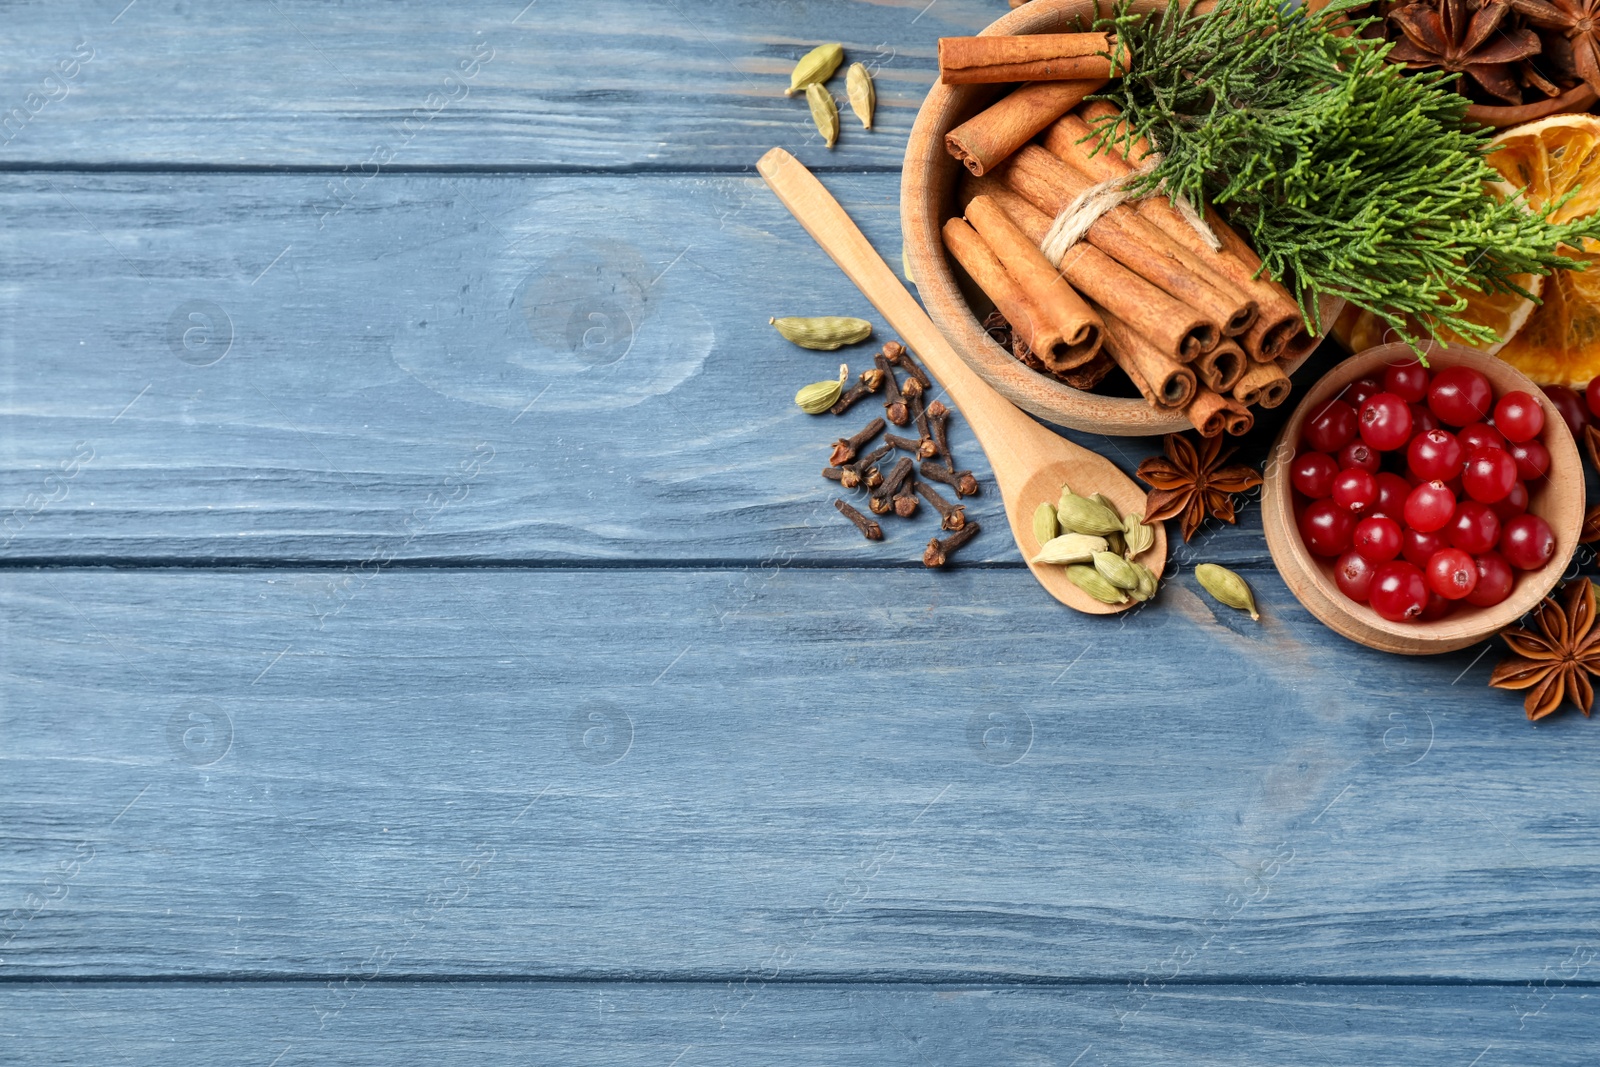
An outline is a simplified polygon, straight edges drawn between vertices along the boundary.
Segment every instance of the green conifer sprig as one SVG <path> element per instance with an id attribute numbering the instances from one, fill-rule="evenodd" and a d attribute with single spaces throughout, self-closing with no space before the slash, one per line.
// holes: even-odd
<path id="1" fill-rule="evenodd" d="M 1515 276 L 1583 267 L 1558 249 L 1600 236 L 1600 216 L 1562 223 L 1549 221 L 1557 203 L 1530 214 L 1516 197 L 1503 201 L 1485 192 L 1485 183 L 1501 178 L 1484 160 L 1490 132 L 1466 122 L 1467 100 L 1449 88 L 1452 73 L 1406 74 L 1385 59 L 1388 42 L 1333 33 L 1335 26 L 1359 28 L 1376 20 L 1349 18 L 1364 0 L 1339 0 L 1318 14 L 1281 7 L 1281 0 L 1222 0 L 1204 16 L 1175 0 L 1157 14 L 1133 15 L 1125 1 L 1096 27 L 1117 33 L 1132 49 L 1132 69 L 1100 96 L 1120 106 L 1128 123 L 1100 120 L 1098 150 L 1113 142 L 1127 150 L 1142 136 L 1164 155 L 1160 164 L 1133 187 L 1140 196 L 1162 185 L 1196 203 L 1209 202 L 1248 237 L 1270 273 L 1291 287 L 1312 330 L 1321 334 L 1317 297 L 1335 295 L 1379 316 L 1418 349 L 1417 324 L 1437 340 L 1442 329 L 1482 343 L 1497 340 L 1491 328 L 1463 320 L 1464 291 L 1525 293 Z"/>

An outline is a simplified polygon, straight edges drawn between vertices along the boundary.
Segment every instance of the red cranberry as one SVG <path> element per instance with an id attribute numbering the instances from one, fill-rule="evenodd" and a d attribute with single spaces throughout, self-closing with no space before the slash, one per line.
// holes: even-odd
<path id="1" fill-rule="evenodd" d="M 1467 455 L 1483 447 L 1492 447 L 1502 449 L 1506 447 L 1507 442 L 1497 429 L 1485 423 L 1473 423 L 1457 432 L 1457 437 Z"/>
<path id="2" fill-rule="evenodd" d="M 1543 386 L 1542 390 L 1560 415 L 1575 438 L 1580 437 L 1588 419 L 1589 412 L 1585 403 L 1574 390 L 1563 386 Z"/>
<path id="3" fill-rule="evenodd" d="M 1475 451 L 1469 456 L 1461 475 L 1464 490 L 1473 500 L 1491 504 L 1504 500 L 1518 481 L 1519 467 L 1509 453 L 1499 448 L 1483 448 Z"/>
<path id="4" fill-rule="evenodd" d="M 1425 565 L 1434 553 L 1450 546 L 1445 536 L 1440 532 L 1424 533 L 1413 530 L 1405 529 L 1402 536 L 1402 557 L 1419 568 Z"/>
<path id="5" fill-rule="evenodd" d="M 1458 548 L 1448 548 L 1435 553 L 1429 561 L 1425 574 L 1430 589 L 1446 599 L 1455 600 L 1465 598 L 1475 589 L 1478 577 L 1476 563 L 1468 553 Z"/>
<path id="6" fill-rule="evenodd" d="M 1412 437 L 1407 449 L 1408 468 L 1419 480 L 1426 481 L 1438 480 L 1447 481 L 1462 472 L 1463 450 L 1455 435 L 1443 429 L 1434 429 Z"/>
<path id="7" fill-rule="evenodd" d="M 1315 411 L 1306 423 L 1303 436 L 1307 445 L 1314 450 L 1334 454 L 1357 435 L 1357 416 L 1354 408 L 1340 400 L 1331 400 Z"/>
<path id="8" fill-rule="evenodd" d="M 1405 500 L 1409 496 L 1412 486 L 1400 475 L 1389 472 L 1381 472 L 1375 476 L 1378 493 L 1377 499 L 1370 513 L 1385 515 L 1397 521 L 1402 520 Z"/>
<path id="9" fill-rule="evenodd" d="M 1399 556 L 1402 548 L 1402 530 L 1397 522 L 1385 516 L 1373 516 L 1361 520 L 1355 527 L 1352 538 L 1353 551 L 1375 564 L 1389 561 Z"/>
<path id="10" fill-rule="evenodd" d="M 1389 393 L 1378 393 L 1364 401 L 1359 410 L 1359 431 L 1363 441 L 1377 451 L 1389 451 L 1403 447 L 1412 436 L 1413 422 L 1409 407 L 1399 397 Z"/>
<path id="11" fill-rule="evenodd" d="M 1409 404 L 1421 403 L 1426 396 L 1430 380 L 1430 372 L 1419 361 L 1413 360 L 1405 363 L 1390 364 L 1386 369 L 1384 377 L 1384 386 L 1385 390 L 1399 396 Z"/>
<path id="12" fill-rule="evenodd" d="M 1467 596 L 1468 603 L 1481 607 L 1490 607 L 1503 601 L 1511 593 L 1514 583 L 1513 571 L 1502 556 L 1494 551 L 1474 557 L 1478 572 L 1478 581 L 1474 591 Z"/>
<path id="13" fill-rule="evenodd" d="M 1375 475 L 1380 471 L 1381 456 L 1363 441 L 1355 440 L 1346 445 L 1339 453 L 1337 459 L 1340 469 L 1360 469 Z"/>
<path id="14" fill-rule="evenodd" d="M 1480 372 L 1464 365 L 1441 369 L 1434 377 L 1429 389 L 1428 406 L 1444 425 L 1459 427 L 1487 419 L 1493 403 L 1493 389 L 1488 379 Z"/>
<path id="15" fill-rule="evenodd" d="M 1534 397 L 1522 390 L 1507 393 L 1498 400 L 1494 412 L 1494 425 L 1509 441 L 1524 442 L 1540 436 L 1545 422 L 1544 409 Z"/>
<path id="16" fill-rule="evenodd" d="M 1353 513 L 1363 512 L 1375 502 L 1377 495 L 1377 489 L 1375 477 L 1366 471 L 1356 468 L 1339 471 L 1334 480 L 1331 496 L 1333 501 Z"/>
<path id="17" fill-rule="evenodd" d="M 1551 458 L 1548 450 L 1540 440 L 1510 443 L 1506 451 L 1515 462 L 1519 477 L 1526 482 L 1543 478 L 1549 469 Z"/>
<path id="18" fill-rule="evenodd" d="M 1309 550 L 1318 556 L 1335 557 L 1349 551 L 1355 520 L 1350 512 L 1327 499 L 1312 501 L 1300 515 L 1299 526 L 1302 537 Z"/>
<path id="19" fill-rule="evenodd" d="M 1600 418 L 1600 376 L 1591 380 L 1585 390 L 1586 405 L 1590 415 L 1596 418 Z"/>
<path id="20" fill-rule="evenodd" d="M 1424 482 L 1413 489 L 1406 501 L 1403 513 L 1405 524 L 1413 530 L 1424 533 L 1442 530 L 1449 522 L 1454 512 L 1456 501 L 1453 493 L 1441 481 Z"/>
<path id="21" fill-rule="evenodd" d="M 1491 551 L 1499 540 L 1502 528 L 1500 520 L 1489 505 L 1473 500 L 1459 502 L 1455 514 L 1443 532 L 1454 547 L 1474 555 Z"/>
<path id="22" fill-rule="evenodd" d="M 1362 404 L 1371 397 L 1385 391 L 1382 385 L 1377 381 L 1371 378 L 1363 378 L 1352 383 L 1347 387 L 1342 396 L 1343 400 L 1359 411 Z"/>
<path id="23" fill-rule="evenodd" d="M 1413 433 L 1421 433 L 1442 427 L 1442 423 L 1426 404 L 1411 404 L 1410 408 L 1413 418 Z"/>
<path id="24" fill-rule="evenodd" d="M 1353 551 L 1342 555 L 1334 564 L 1334 575 L 1336 584 L 1342 593 L 1353 601 L 1366 602 L 1377 565 L 1357 552 Z"/>
<path id="25" fill-rule="evenodd" d="M 1503 524 L 1510 519 L 1525 512 L 1529 504 L 1529 495 L 1525 483 L 1516 481 L 1504 499 L 1491 505 Z"/>
<path id="26" fill-rule="evenodd" d="M 1512 567 L 1521 570 L 1533 570 L 1541 568 L 1553 557 L 1556 545 L 1552 530 L 1543 518 L 1530 514 L 1523 514 L 1511 520 L 1504 525 L 1500 549 L 1506 560 Z"/>
<path id="27" fill-rule="evenodd" d="M 1331 495 L 1335 478 L 1339 472 L 1338 466 L 1330 456 L 1320 452 L 1304 452 L 1294 458 L 1290 473 L 1291 483 L 1297 491 L 1311 499 L 1321 499 Z"/>
<path id="28" fill-rule="evenodd" d="M 1428 588 L 1422 571 L 1414 565 L 1400 561 L 1391 561 L 1378 567 L 1369 590 L 1368 602 L 1379 615 L 1386 619 L 1397 622 L 1414 620 L 1422 614 L 1428 599 Z"/>

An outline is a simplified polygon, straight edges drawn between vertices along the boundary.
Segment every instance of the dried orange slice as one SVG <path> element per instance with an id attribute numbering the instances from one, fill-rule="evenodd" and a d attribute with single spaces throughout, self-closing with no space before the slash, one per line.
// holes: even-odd
<path id="1" fill-rule="evenodd" d="M 1586 242 L 1590 247 L 1566 253 L 1589 264 L 1586 271 L 1558 271 L 1545 280 L 1541 303 L 1497 354 L 1540 384 L 1582 387 L 1600 372 L 1600 243 Z M 1600 210 L 1600 116 L 1583 114 L 1555 116 L 1504 131 L 1490 143 L 1499 149 L 1488 156 L 1488 162 L 1506 178 L 1495 190 L 1502 196 L 1513 195 L 1518 187 L 1526 187 L 1526 203 L 1535 210 L 1579 187 L 1579 191 L 1551 217 L 1559 222 L 1586 217 Z"/>

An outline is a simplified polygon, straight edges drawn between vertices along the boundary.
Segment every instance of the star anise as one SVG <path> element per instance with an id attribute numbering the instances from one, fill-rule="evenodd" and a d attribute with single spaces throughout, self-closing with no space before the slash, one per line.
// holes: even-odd
<path id="1" fill-rule="evenodd" d="M 1600 0 L 1507 0 L 1529 23 L 1542 28 L 1560 31 L 1571 45 L 1573 65 L 1578 75 L 1596 91 L 1600 93 Z"/>
<path id="2" fill-rule="evenodd" d="M 1595 695 L 1590 675 L 1600 675 L 1600 631 L 1595 631 L 1596 603 L 1593 582 L 1581 577 L 1563 586 L 1564 603 L 1560 604 L 1552 597 L 1544 599 L 1533 613 L 1540 632 L 1518 627 L 1508 628 L 1500 634 L 1514 654 L 1495 666 L 1489 686 L 1507 689 L 1528 689 L 1524 706 L 1529 720 L 1538 720 L 1556 711 L 1566 697 L 1588 717 Z"/>
<path id="3" fill-rule="evenodd" d="M 1515 75 L 1515 64 L 1541 51 L 1538 35 L 1525 28 L 1502 27 L 1512 4 L 1489 0 L 1472 9 L 1466 0 L 1440 0 L 1437 7 L 1415 2 L 1389 15 L 1389 19 L 1403 32 L 1404 37 L 1395 43 L 1388 59 L 1404 64 L 1410 69 L 1438 69 L 1469 76 L 1491 95 L 1513 104 L 1522 103 L 1521 90 Z M 1511 0 L 1521 10 L 1522 2 L 1546 6 L 1542 0 Z M 1554 0 L 1558 3 L 1600 3 L 1600 0 Z"/>
<path id="4" fill-rule="evenodd" d="M 1153 487 L 1147 496 L 1145 522 L 1150 523 L 1178 516 L 1184 542 L 1189 540 L 1209 515 L 1229 523 L 1237 522 L 1231 495 L 1262 485 L 1262 476 L 1254 469 L 1245 465 L 1222 466 L 1235 449 L 1222 450 L 1222 436 L 1201 439 L 1199 450 L 1185 434 L 1169 434 L 1164 439 L 1165 456 L 1146 459 L 1137 469 L 1137 476 Z"/>

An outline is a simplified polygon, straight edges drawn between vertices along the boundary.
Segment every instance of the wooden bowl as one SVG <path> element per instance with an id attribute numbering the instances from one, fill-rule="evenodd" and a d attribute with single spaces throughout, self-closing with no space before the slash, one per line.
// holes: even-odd
<path id="1" fill-rule="evenodd" d="M 1556 553 L 1540 571 L 1518 572 L 1511 595 L 1497 606 L 1482 608 L 1461 604 L 1449 617 L 1430 623 L 1395 623 L 1382 618 L 1368 606 L 1349 600 L 1338 590 L 1333 575 L 1333 561 L 1312 555 L 1304 544 L 1297 527 L 1289 469 L 1307 417 L 1358 379 L 1382 374 L 1385 365 L 1414 358 L 1408 345 L 1395 343 L 1367 349 L 1336 366 L 1311 388 L 1279 435 L 1266 473 L 1262 499 L 1263 524 L 1270 553 L 1288 588 L 1313 615 L 1336 632 L 1359 643 L 1387 652 L 1422 655 L 1456 650 L 1484 640 L 1519 619 L 1547 595 L 1565 572 L 1577 547 L 1584 511 L 1584 474 L 1573 436 L 1552 404 L 1531 380 L 1498 358 L 1459 348 L 1435 348 L 1428 356 L 1432 369 L 1465 364 L 1487 375 L 1498 396 L 1519 389 L 1539 399 L 1545 413 L 1544 443 L 1552 456 L 1549 474 L 1538 486 L 1530 486 L 1529 511 L 1546 519 L 1556 537 Z"/>
<path id="2" fill-rule="evenodd" d="M 1181 411 L 1153 408 L 1140 397 L 1113 397 L 1074 389 L 1027 368 L 989 337 L 965 297 L 943 246 L 940 227 L 954 213 L 956 187 L 964 168 L 945 150 L 944 134 L 992 102 L 1005 87 L 980 85 L 948 86 L 936 82 L 921 108 L 908 143 L 902 180 L 901 203 L 904 247 L 919 294 L 931 317 L 970 368 L 1013 403 L 1048 422 L 1081 430 L 1112 435 L 1154 435 L 1190 429 L 1191 424 Z M 1095 0 L 1032 0 L 981 31 L 983 35 L 1071 32 L 1088 27 L 1098 15 Z M 1324 327 L 1330 327 L 1343 307 L 1343 300 L 1324 300 L 1320 307 Z M 1133 0 L 1131 11 L 1146 13 L 1165 9 L 1164 0 Z M 1314 339 L 1285 366 L 1290 371 L 1298 367 L 1317 345 Z"/>

